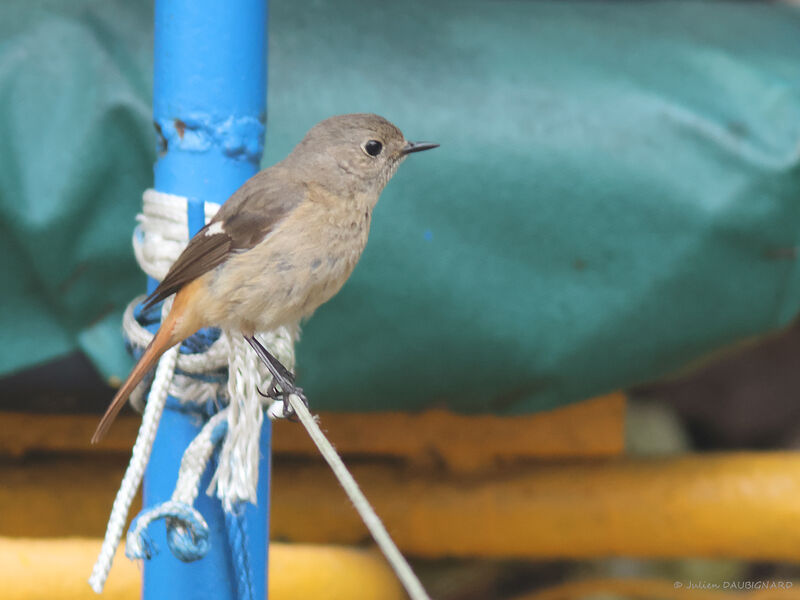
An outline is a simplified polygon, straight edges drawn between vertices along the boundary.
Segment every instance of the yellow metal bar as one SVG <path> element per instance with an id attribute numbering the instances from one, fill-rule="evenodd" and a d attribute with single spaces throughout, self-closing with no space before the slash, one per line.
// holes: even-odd
<path id="1" fill-rule="evenodd" d="M 403 550 L 419 556 L 462 556 L 568 558 L 611 556 L 667 557 L 695 556 L 787 560 L 800 560 L 800 455 L 787 453 L 696 456 L 675 459 L 600 461 L 591 463 L 517 466 L 492 471 L 481 476 L 454 477 L 439 473 L 420 474 L 401 469 L 356 466 L 353 472 Z M 273 536 L 290 540 L 354 542 L 365 537 L 362 526 L 323 467 L 306 467 L 289 470 L 276 468 Z"/>
<path id="2" fill-rule="evenodd" d="M 103 456 L 79 455 L 60 457 L 40 457 L 0 461 L 0 536 L 17 537 L 39 537 L 52 538 L 72 536 L 91 537 L 102 536 L 114 498 L 125 470 L 127 462 L 124 456 Z M 138 498 L 131 511 L 132 516 L 139 512 L 140 504 Z"/>
<path id="3" fill-rule="evenodd" d="M 292 545 L 275 543 L 270 545 L 269 596 L 271 600 L 354 600 L 401 600 L 405 597 L 391 570 L 379 555 L 365 550 L 331 546 Z M 39 600 L 43 598 L 54 598 L 74 600 L 98 600 L 86 582 L 101 543 L 100 539 L 43 540 L 0 538 L 0 573 L 1 595 L 4 600 Z M 141 576 L 138 566 L 126 558 L 120 549 L 102 597 L 103 600 L 133 600 L 140 598 Z"/>
<path id="4" fill-rule="evenodd" d="M 444 462 L 451 470 L 468 471 L 489 467 L 497 461 L 519 460 L 525 458 L 562 458 L 620 456 L 624 449 L 625 395 L 611 394 L 542 413 L 512 416 L 474 415 L 458 415 L 442 410 L 431 410 L 419 414 L 397 413 L 363 413 L 355 414 L 321 413 L 321 425 L 339 452 L 346 455 L 388 456 L 425 462 L 436 461 Z M 286 422 L 277 422 L 274 428 L 274 447 L 278 452 L 318 456 L 318 451 L 302 428 Z"/>
<path id="5" fill-rule="evenodd" d="M 0 579 L 3 600 L 28 600 L 52 598 L 75 600 L 97 600 L 98 596 L 89 588 L 87 580 L 101 542 L 97 540 L 74 539 L 68 540 L 37 540 L 0 538 Z M 114 568 L 109 577 L 102 600 L 132 600 L 137 597 L 140 586 L 140 574 L 136 566 L 125 558 L 121 549 L 117 554 Z"/>
<path id="6" fill-rule="evenodd" d="M 385 560 L 378 552 L 339 546 L 291 544 L 274 543 L 270 543 L 269 587 L 269 600 L 405 600 L 407 596 Z"/>
<path id="7" fill-rule="evenodd" d="M 577 457 L 618 455 L 623 451 L 625 399 L 622 394 L 611 394 L 544 413 L 507 417 L 458 415 L 441 410 L 433 410 L 418 414 L 392 413 L 349 414 L 345 413 L 321 413 L 321 421 L 340 453 L 410 458 L 425 461 L 432 457 L 460 470 L 480 468 L 498 460 L 507 460 L 525 457 Z M 134 417 L 119 418 L 107 438 L 96 447 L 91 447 L 88 442 L 97 424 L 95 415 L 41 415 L 21 413 L 0 413 L 0 455 L 20 456 L 30 452 L 119 451 L 130 452 L 141 419 Z M 317 456 L 317 451 L 301 426 L 287 422 L 278 422 L 273 431 L 273 450 L 277 453 Z"/>
<path id="8" fill-rule="evenodd" d="M 669 459 L 515 464 L 462 475 L 431 467 L 424 469 L 392 464 L 350 461 L 355 475 L 403 551 L 420 556 L 537 557 L 573 558 L 607 556 L 669 557 L 692 556 L 747 558 L 757 560 L 800 560 L 800 455 L 792 453 L 706 455 Z M 125 460 L 83 456 L 71 457 L 0 462 L 0 535 L 61 537 L 70 535 L 101 536 Z M 368 538 L 363 526 L 325 464 L 297 460 L 277 461 L 274 468 L 272 538 L 297 542 L 352 544 Z"/>

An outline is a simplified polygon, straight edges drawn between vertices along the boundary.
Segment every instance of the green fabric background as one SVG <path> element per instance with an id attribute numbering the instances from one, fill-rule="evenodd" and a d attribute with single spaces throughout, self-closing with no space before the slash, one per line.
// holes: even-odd
<path id="1" fill-rule="evenodd" d="M 417 2 L 382 4 L 366 1 L 294 3 L 273 1 L 270 8 L 269 115 L 265 165 L 280 160 L 315 122 L 337 112 L 377 111 L 399 125 L 408 138 L 441 142 L 440 150 L 410 157 L 387 188 L 375 213 L 370 243 L 349 284 L 305 326 L 299 349 L 299 378 L 316 407 L 327 409 L 415 409 L 438 404 L 465 411 L 528 412 L 548 408 L 673 372 L 731 343 L 787 325 L 800 307 L 800 284 L 795 257 L 800 225 L 800 10 L 779 5 L 727 3 Z M 151 183 L 155 141 L 150 123 L 151 11 L 150 3 L 8 0 L 0 5 L 0 236 L 2 291 L 0 372 L 7 373 L 81 347 L 106 375 L 124 376 L 129 364 L 118 332 L 121 307 L 145 285 L 130 251 L 130 235 L 142 190 Z"/>

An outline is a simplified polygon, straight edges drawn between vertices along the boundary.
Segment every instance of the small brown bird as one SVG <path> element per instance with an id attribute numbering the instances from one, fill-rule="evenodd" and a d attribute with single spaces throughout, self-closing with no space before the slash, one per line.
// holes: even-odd
<path id="1" fill-rule="evenodd" d="M 371 214 L 385 185 L 408 154 L 434 148 L 439 144 L 407 142 L 400 130 L 387 120 L 371 113 L 334 116 L 315 125 L 287 158 L 251 177 L 192 239 L 146 302 L 147 307 L 176 294 L 169 314 L 103 416 L 92 439 L 93 444 L 102 438 L 132 391 L 164 352 L 202 328 L 212 326 L 241 332 L 266 363 L 284 395 L 300 391 L 294 385 L 294 377 L 255 340 L 253 333 L 300 321 L 338 292 L 353 270 L 367 242 Z"/>

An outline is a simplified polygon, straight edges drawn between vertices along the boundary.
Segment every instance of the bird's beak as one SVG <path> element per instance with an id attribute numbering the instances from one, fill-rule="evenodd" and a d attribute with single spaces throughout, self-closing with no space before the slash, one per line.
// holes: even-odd
<path id="1" fill-rule="evenodd" d="M 401 151 L 401 154 L 406 155 L 412 153 L 433 149 L 439 147 L 439 144 L 435 143 L 427 142 L 408 142 Z"/>

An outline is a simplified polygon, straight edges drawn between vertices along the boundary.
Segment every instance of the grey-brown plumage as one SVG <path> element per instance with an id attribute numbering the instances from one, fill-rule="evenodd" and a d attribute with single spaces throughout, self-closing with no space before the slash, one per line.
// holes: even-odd
<path id="1" fill-rule="evenodd" d="M 246 182 L 220 209 L 210 222 L 195 235 L 154 291 L 145 302 L 145 308 L 163 300 L 175 293 L 184 285 L 222 264 L 233 254 L 251 249 L 264 239 L 268 233 L 302 201 L 305 195 L 305 187 L 278 173 L 277 166 L 260 172 Z"/>
<path id="2" fill-rule="evenodd" d="M 287 158 L 249 179 L 193 238 L 145 304 L 150 305 L 177 294 L 171 310 L 154 339 L 112 401 L 93 438 L 93 443 L 101 438 L 135 386 L 166 350 L 203 327 L 215 326 L 240 332 L 250 339 L 256 331 L 268 330 L 306 318 L 340 289 L 353 270 L 365 246 L 374 207 L 383 188 L 409 153 L 435 148 L 436 144 L 407 142 L 398 128 L 381 117 L 370 113 L 335 116 L 315 125 Z"/>

